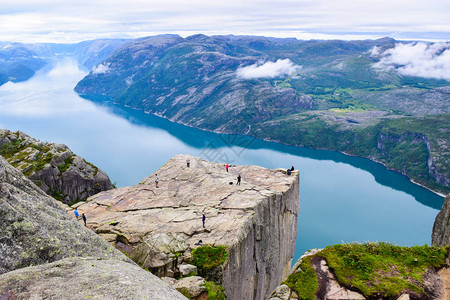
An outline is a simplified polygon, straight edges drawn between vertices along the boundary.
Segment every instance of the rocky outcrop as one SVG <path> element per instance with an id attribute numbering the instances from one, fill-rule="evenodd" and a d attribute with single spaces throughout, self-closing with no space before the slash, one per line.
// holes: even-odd
<path id="1" fill-rule="evenodd" d="M 0 156 L 0 299 L 65 299 L 70 298 L 135 299 L 185 299 L 183 296 L 153 275 L 142 269 L 100 237 L 80 224 L 63 209 L 59 203 L 47 195 L 4 159 Z"/>
<path id="2" fill-rule="evenodd" d="M 23 173 L 45 192 L 58 200 L 68 203 L 79 201 L 84 199 L 101 191 L 107 190 L 112 188 L 111 182 L 108 176 L 101 170 L 81 157 L 74 154 L 66 145 L 60 144 L 55 144 L 38 141 L 22 132 L 12 132 L 8 130 L 0 130 L 0 153 L 10 164 L 19 169 Z"/>
<path id="3" fill-rule="evenodd" d="M 289 177 L 284 170 L 270 170 L 255 166 L 232 166 L 227 173 L 224 165 L 185 155 L 177 155 L 157 171 L 137 185 L 103 192 L 89 198 L 86 203 L 77 204 L 79 212 L 84 212 L 88 218 L 88 226 L 116 246 L 126 252 L 137 262 L 160 276 L 172 276 L 180 271 L 178 267 L 184 260 L 189 260 L 189 250 L 197 247 L 200 241 L 205 245 L 222 245 L 227 247 L 228 259 L 215 277 L 224 288 L 229 299 L 266 299 L 270 293 L 288 273 L 295 246 L 299 205 L 299 192 L 298 171 L 294 171 Z M 242 178 L 241 185 L 236 185 L 239 173 Z M 204 228 L 201 220 L 203 212 L 206 218 Z M 186 164 L 186 159 L 190 159 L 190 168 Z M 158 186 L 154 181 L 158 174 Z"/>
<path id="4" fill-rule="evenodd" d="M 68 258 L 52 263 L 15 270 L 0 276 L 0 299 L 7 299 L 124 299 L 147 299 L 151 300 L 158 299 L 187 299 L 178 292 L 149 272 L 142 269 L 137 265 L 117 260 L 107 260 L 95 258 Z"/>
<path id="5" fill-rule="evenodd" d="M 428 299 L 439 300 L 448 299 L 450 287 L 449 252 L 435 247 L 431 250 L 429 246 L 423 246 L 424 252 L 416 251 L 418 246 L 414 249 L 405 247 L 380 245 L 376 243 L 366 243 L 357 250 L 350 244 L 329 246 L 325 249 L 312 249 L 300 257 L 291 270 L 287 280 L 277 287 L 270 296 L 269 300 L 327 299 L 332 300 L 360 300 L 369 299 L 424 300 Z M 414 273 L 420 278 L 414 279 L 406 274 L 414 268 L 414 264 L 421 264 L 422 271 Z M 430 256 L 436 258 L 435 254 L 441 256 L 439 265 L 435 262 L 428 264 L 424 261 Z M 374 264 L 370 260 L 384 261 L 387 259 L 382 268 L 373 268 Z M 365 246 L 374 256 L 369 255 L 360 251 Z M 333 252 L 335 248 L 344 249 L 344 252 Z M 400 254 L 400 258 L 396 262 L 394 257 Z M 363 268 L 364 272 L 359 273 Z M 413 252 L 413 256 L 408 255 Z"/>
<path id="6" fill-rule="evenodd" d="M 440 211 L 436 217 L 433 228 L 432 235 L 432 244 L 437 246 L 441 246 L 450 245 L 450 193 L 445 199 L 444 203 Z"/>

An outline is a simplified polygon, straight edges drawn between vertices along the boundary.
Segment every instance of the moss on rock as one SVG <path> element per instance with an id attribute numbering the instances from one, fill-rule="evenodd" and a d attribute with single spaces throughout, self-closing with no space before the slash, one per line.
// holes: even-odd
<path id="1" fill-rule="evenodd" d="M 448 253 L 448 247 L 431 247 L 427 245 L 410 247 L 403 247 L 385 243 L 372 243 L 358 244 L 354 243 L 329 246 L 317 253 L 303 259 L 298 268 L 288 278 L 285 283 L 298 294 L 300 299 L 317 299 L 316 295 L 319 284 L 317 274 L 310 262 L 317 256 L 325 259 L 336 277 L 337 281 L 343 286 L 358 291 L 367 298 L 389 298 L 398 297 L 404 293 L 414 294 L 417 299 L 434 299 L 429 294 L 430 290 L 425 284 L 425 278 L 432 272 L 445 266 Z"/>

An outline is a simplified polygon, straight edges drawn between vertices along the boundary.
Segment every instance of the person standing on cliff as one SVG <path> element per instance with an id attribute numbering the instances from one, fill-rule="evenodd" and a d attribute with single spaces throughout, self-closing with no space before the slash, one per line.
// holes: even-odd
<path id="1" fill-rule="evenodd" d="M 190 167 L 190 159 L 186 159 L 186 163 L 188 168 Z"/>
<path id="2" fill-rule="evenodd" d="M 159 188 L 158 183 L 159 181 L 158 176 L 159 175 L 155 174 L 155 184 L 156 188 Z"/>
<path id="3" fill-rule="evenodd" d="M 240 185 L 241 181 L 241 178 L 240 173 L 237 177 L 237 185 Z"/>
<path id="4" fill-rule="evenodd" d="M 82 213 L 82 218 L 84 222 L 85 228 L 87 226 L 86 223 L 87 219 L 84 213 Z"/>
<path id="5" fill-rule="evenodd" d="M 225 167 L 226 167 L 226 171 L 228 172 L 229 168 L 228 162 Z"/>
<path id="6" fill-rule="evenodd" d="M 77 209 L 75 208 L 74 213 L 75 216 L 78 222 L 79 219 L 79 213 Z"/>
<path id="7" fill-rule="evenodd" d="M 205 228 L 205 224 L 206 218 L 205 214 L 203 212 L 202 217 L 203 228 Z"/>

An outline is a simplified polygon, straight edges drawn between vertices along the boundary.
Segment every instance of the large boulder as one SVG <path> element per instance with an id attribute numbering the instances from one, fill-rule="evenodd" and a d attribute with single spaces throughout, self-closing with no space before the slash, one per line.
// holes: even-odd
<path id="1" fill-rule="evenodd" d="M 136 265 L 113 259 L 107 260 L 92 258 L 68 258 L 52 263 L 20 269 L 4 274 L 0 278 L 0 299 L 118 299 L 187 299 L 176 290 L 155 276 Z"/>
<path id="2" fill-rule="evenodd" d="M 60 299 L 77 298 L 118 299 L 187 299 L 153 275 L 139 267 L 132 261 L 106 241 L 88 229 L 67 213 L 60 203 L 47 195 L 15 168 L 10 165 L 4 158 L 0 157 L 0 299 Z"/>
<path id="3" fill-rule="evenodd" d="M 191 298 L 195 298 L 206 292 L 206 287 L 204 286 L 206 282 L 204 278 L 197 276 L 191 276 L 189 277 L 181 278 L 180 280 L 176 281 L 173 285 L 173 287 L 187 295 Z"/>
<path id="4" fill-rule="evenodd" d="M 69 216 L 56 201 L 47 195 L 29 180 L 19 171 L 7 163 L 1 156 L 0 159 L 0 274 L 20 268 L 56 261 L 68 257 L 78 256 L 89 257 L 95 257 L 106 259 L 110 258 L 128 261 L 128 259 L 109 245 L 104 239 L 100 238 L 77 222 L 74 217 Z"/>
<path id="5" fill-rule="evenodd" d="M 45 192 L 49 195 L 68 204 L 69 203 L 85 199 L 90 196 L 113 187 L 107 174 L 81 157 L 74 154 L 66 145 L 41 142 L 20 131 L 14 132 L 7 130 L 0 130 L 0 154 L 12 165 L 17 168 Z"/>

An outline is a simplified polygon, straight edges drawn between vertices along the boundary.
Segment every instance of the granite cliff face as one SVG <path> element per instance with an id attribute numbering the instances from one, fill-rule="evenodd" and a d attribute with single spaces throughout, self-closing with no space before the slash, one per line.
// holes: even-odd
<path id="1" fill-rule="evenodd" d="M 299 175 L 296 170 L 289 177 L 284 169 L 270 170 L 255 166 L 232 166 L 227 173 L 224 165 L 185 155 L 177 155 L 152 175 L 134 186 L 105 191 L 89 198 L 86 203 L 77 203 L 78 210 L 86 214 L 91 228 L 97 233 L 128 254 L 144 268 L 147 268 L 159 276 L 172 277 L 180 272 L 180 265 L 190 259 L 190 250 L 197 247 L 196 243 L 201 240 L 203 245 L 227 246 L 228 259 L 211 279 L 224 286 L 228 299 L 266 299 L 270 293 L 288 273 L 294 252 L 297 228 L 297 217 L 299 209 Z M 236 184 L 238 173 L 242 178 L 241 186 Z M 202 223 L 202 213 L 206 215 L 205 228 Z M 157 173 L 159 179 L 157 188 L 155 181 Z M 187 167 L 186 159 L 190 159 L 190 167 Z"/>
<path id="2" fill-rule="evenodd" d="M 444 203 L 440 211 L 436 217 L 435 222 L 433 227 L 432 238 L 432 244 L 437 246 L 441 246 L 450 245 L 450 193 L 445 199 Z"/>
<path id="3" fill-rule="evenodd" d="M 66 145 L 40 142 L 22 132 L 14 132 L 0 129 L 0 154 L 12 165 L 17 168 L 45 192 L 58 200 L 69 203 L 82 200 L 101 191 L 107 190 L 112 188 L 111 182 L 108 176 L 101 170 L 81 157 L 74 154 Z"/>
<path id="4" fill-rule="evenodd" d="M 21 173 L 0 157 L 0 299 L 43 299 L 94 298 L 109 299 L 118 297 L 122 299 L 187 299 L 153 275 L 139 267 L 104 240 L 83 226 L 65 211 L 58 202 L 48 196 Z"/>

